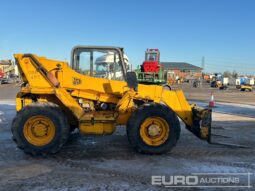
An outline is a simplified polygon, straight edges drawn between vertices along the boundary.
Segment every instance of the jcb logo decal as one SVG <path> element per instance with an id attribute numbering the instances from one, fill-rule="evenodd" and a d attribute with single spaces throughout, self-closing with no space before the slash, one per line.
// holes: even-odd
<path id="1" fill-rule="evenodd" d="M 73 85 L 77 85 L 81 84 L 81 79 L 80 79 L 73 77 L 72 79 Z"/>

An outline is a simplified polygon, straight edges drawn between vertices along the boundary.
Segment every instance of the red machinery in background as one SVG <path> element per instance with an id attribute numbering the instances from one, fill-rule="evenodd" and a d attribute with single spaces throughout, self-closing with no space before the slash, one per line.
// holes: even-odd
<path id="1" fill-rule="evenodd" d="M 162 84 L 166 83 L 166 80 L 164 78 L 164 72 L 163 67 L 160 63 L 160 53 L 158 49 L 147 49 L 145 53 L 145 60 L 141 66 L 137 70 L 137 76 L 138 80 L 140 83 L 149 84 Z"/>
<path id="2" fill-rule="evenodd" d="M 4 74 L 0 68 L 0 79 L 4 77 Z"/>
<path id="3" fill-rule="evenodd" d="M 160 70 L 161 65 L 160 64 L 160 53 L 158 49 L 147 49 L 145 53 L 145 60 L 141 66 L 141 71 L 144 72 L 159 72 Z"/>

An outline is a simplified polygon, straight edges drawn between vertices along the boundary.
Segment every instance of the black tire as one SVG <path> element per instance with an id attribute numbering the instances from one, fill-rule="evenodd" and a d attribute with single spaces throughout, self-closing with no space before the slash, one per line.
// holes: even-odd
<path id="1" fill-rule="evenodd" d="M 78 126 L 76 125 L 71 125 L 70 123 L 70 133 L 73 133 L 77 128 L 78 130 Z"/>
<path id="2" fill-rule="evenodd" d="M 69 136 L 70 128 L 66 117 L 58 105 L 51 103 L 46 102 L 44 103 L 33 103 L 29 105 L 24 107 L 21 111 L 18 112 L 13 120 L 11 129 L 13 135 L 13 139 L 16 143 L 18 148 L 22 149 L 26 153 L 34 155 L 38 155 L 53 154 L 59 151 L 66 142 Z M 27 120 L 32 117 L 37 115 L 44 116 L 50 119 L 53 123 L 55 127 L 55 135 L 53 139 L 47 144 L 43 146 L 38 146 L 34 145 L 27 141 L 25 137 L 23 132 L 24 126 Z"/>
<path id="3" fill-rule="evenodd" d="M 217 86 L 217 85 L 216 81 L 212 81 L 214 82 L 211 82 L 211 86 L 212 88 L 216 88 Z"/>
<path id="4" fill-rule="evenodd" d="M 128 140 L 132 147 L 137 151 L 142 153 L 153 154 L 160 154 L 168 152 L 172 149 L 172 147 L 176 145 L 178 139 L 179 139 L 181 130 L 179 121 L 176 115 L 171 109 L 164 105 L 158 104 L 147 104 L 143 105 L 134 112 L 131 116 L 127 124 L 127 134 Z M 164 119 L 167 123 L 170 129 L 170 132 L 167 140 L 162 144 L 158 146 L 152 146 L 145 143 L 142 138 L 140 134 L 141 123 L 142 124 L 148 117 L 159 117 Z"/>

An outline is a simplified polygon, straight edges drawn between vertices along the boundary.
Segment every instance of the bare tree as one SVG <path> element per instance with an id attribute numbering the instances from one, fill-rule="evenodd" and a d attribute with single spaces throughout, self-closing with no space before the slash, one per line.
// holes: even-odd
<path id="1" fill-rule="evenodd" d="M 224 77 L 231 77 L 232 75 L 230 71 L 224 71 L 223 76 Z"/>
<path id="2" fill-rule="evenodd" d="M 233 69 L 232 76 L 233 78 L 237 78 L 238 77 L 238 73 L 234 70 Z"/>

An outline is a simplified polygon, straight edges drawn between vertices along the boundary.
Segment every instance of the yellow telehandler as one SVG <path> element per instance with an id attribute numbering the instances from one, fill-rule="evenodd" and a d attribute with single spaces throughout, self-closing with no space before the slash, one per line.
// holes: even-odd
<path id="1" fill-rule="evenodd" d="M 179 118 L 186 124 L 186 128 L 199 138 L 210 142 L 211 120 L 211 110 L 197 107 L 189 104 L 181 90 L 169 90 L 157 85 L 148 85 L 138 84 L 135 72 L 129 72 L 128 65 L 124 62 L 123 55 L 123 48 L 102 46 L 77 46 L 72 49 L 70 66 L 66 62 L 48 59 L 44 57 L 40 57 L 33 54 L 15 54 L 14 56 L 21 76 L 24 82 L 16 97 L 16 109 L 17 113 L 12 123 L 13 140 L 16 142 L 17 146 L 25 152 L 33 155 L 50 154 L 58 152 L 68 139 L 70 133 L 77 127 L 82 134 L 94 134 L 101 135 L 113 133 L 117 125 L 125 125 L 128 140 L 133 148 L 138 152 L 152 154 L 158 154 L 168 152 L 175 145 L 180 136 L 180 127 Z M 112 59 L 100 59 L 109 55 Z M 106 77 L 111 75 L 111 80 Z"/>

